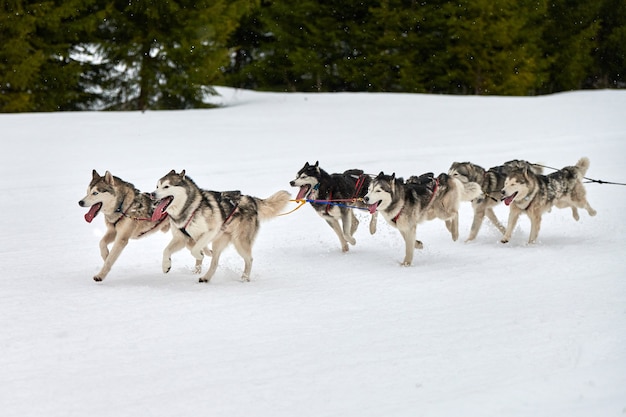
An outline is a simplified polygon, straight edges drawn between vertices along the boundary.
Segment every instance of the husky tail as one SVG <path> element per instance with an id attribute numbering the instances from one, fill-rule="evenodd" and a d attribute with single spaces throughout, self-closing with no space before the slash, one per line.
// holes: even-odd
<path id="1" fill-rule="evenodd" d="M 469 201 L 473 200 L 481 195 L 482 191 L 481 187 L 478 183 L 472 182 L 463 183 L 463 182 L 455 178 L 450 178 L 451 181 L 455 183 L 455 185 L 460 191 L 461 201 Z"/>
<path id="2" fill-rule="evenodd" d="M 590 161 L 587 157 L 583 157 L 579 159 L 579 160 L 576 164 L 577 169 L 578 167 L 579 173 L 579 178 L 581 178 L 585 176 L 588 169 L 590 165 Z"/>
<path id="3" fill-rule="evenodd" d="M 258 207 L 259 220 L 267 220 L 277 216 L 286 206 L 291 199 L 291 195 L 288 191 L 282 190 L 275 193 L 269 197 L 265 199 L 256 199 Z"/>

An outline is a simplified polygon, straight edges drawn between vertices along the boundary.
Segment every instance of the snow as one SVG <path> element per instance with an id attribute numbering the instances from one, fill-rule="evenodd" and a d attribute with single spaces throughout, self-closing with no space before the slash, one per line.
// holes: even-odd
<path id="1" fill-rule="evenodd" d="M 367 212 L 358 212 L 357 244 L 344 254 L 334 233 L 308 206 L 263 224 L 254 248 L 255 261 L 250 283 L 241 283 L 242 261 L 231 247 L 223 254 L 220 267 L 210 284 L 198 284 L 191 255 L 185 250 L 175 253 L 170 274 L 161 273 L 161 254 L 169 233 L 131 242 L 102 284 L 91 280 L 102 264 L 97 244 L 105 229 L 100 216 L 88 225 L 77 202 L 83 197 L 93 169 L 110 171 L 145 191 L 153 191 L 157 180 L 171 169 L 184 170 L 201 186 L 216 190 L 236 189 L 263 198 L 282 188 L 296 194 L 289 184 L 306 160 L 334 173 L 356 167 L 374 175 L 381 171 L 406 177 L 430 171 L 445 173 L 453 161 L 471 161 L 487 168 L 517 158 L 557 167 L 574 164 L 582 155 L 590 158 L 589 178 L 625 183 L 623 163 L 626 147 L 626 91 L 586 91 L 539 97 L 459 97 L 404 94 L 302 94 L 262 93 L 221 88 L 223 108 L 208 110 L 147 112 L 98 112 L 0 115 L 3 150 L 1 155 L 0 316 L 0 407 L 3 416 L 270 416 L 274 417 L 503 416 L 624 416 L 626 412 L 626 245 L 626 187 L 615 185 L 587 184 L 588 199 L 599 215 L 574 221 L 569 210 L 555 209 L 545 216 L 537 245 L 527 245 L 530 223 L 522 216 L 509 245 L 500 244 L 497 230 L 486 220 L 475 242 L 464 243 L 473 216 L 468 202 L 461 207 L 460 240 L 453 243 L 442 221 L 436 220 L 418 226 L 418 238 L 424 242 L 411 267 L 400 267 L 405 246 L 398 232 L 379 218 L 377 234 L 369 235 Z M 506 222 L 507 207 L 497 206 L 497 217 Z"/>

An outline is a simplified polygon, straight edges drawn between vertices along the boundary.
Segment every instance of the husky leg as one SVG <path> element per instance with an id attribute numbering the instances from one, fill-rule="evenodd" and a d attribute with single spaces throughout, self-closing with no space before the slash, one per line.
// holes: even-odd
<path id="1" fill-rule="evenodd" d="M 378 213 L 376 212 L 374 212 L 371 216 L 370 222 L 369 226 L 370 234 L 375 234 L 377 227 L 377 217 Z"/>
<path id="2" fill-rule="evenodd" d="M 343 252 L 347 252 L 349 249 L 348 244 L 345 238 L 338 221 L 333 218 L 329 218 L 331 219 L 325 219 L 326 221 L 337 235 L 340 241 L 342 249 Z"/>
<path id="3" fill-rule="evenodd" d="M 459 233 L 458 230 L 458 213 L 455 213 L 451 219 L 445 221 L 447 227 L 451 234 L 453 242 L 458 240 Z"/>
<path id="4" fill-rule="evenodd" d="M 114 227 L 108 227 L 106 233 L 102 238 L 99 243 L 100 253 L 104 262 L 108 258 L 109 252 L 108 245 L 115 240 L 116 236 L 116 231 Z"/>
<path id="5" fill-rule="evenodd" d="M 252 242 L 249 240 L 240 238 L 233 241 L 235 248 L 240 255 L 244 261 L 244 270 L 242 276 L 242 281 L 249 282 L 250 280 L 250 276 L 253 259 L 252 254 Z"/>
<path id="6" fill-rule="evenodd" d="M 355 217 L 353 213 L 350 209 L 347 209 L 341 213 L 343 227 L 342 228 L 342 232 L 346 241 L 352 245 L 355 245 L 356 241 L 352 236 L 353 220 L 357 220 L 357 227 L 358 225 L 358 221 Z M 356 231 L 356 226 L 355 229 Z"/>
<path id="7" fill-rule="evenodd" d="M 230 239 L 229 235 L 222 234 L 212 242 L 212 256 L 211 263 L 209 269 L 206 274 L 199 279 L 199 282 L 209 282 L 218 267 L 219 259 L 223 250 L 225 249 L 228 244 Z"/>
<path id="8" fill-rule="evenodd" d="M 116 239 L 110 252 L 106 258 L 103 266 L 101 270 L 93 277 L 94 281 L 99 282 L 105 279 L 111 268 L 116 261 L 123 250 L 127 246 L 129 238 L 125 236 L 123 237 L 119 237 Z"/>
<path id="9" fill-rule="evenodd" d="M 474 204 L 474 215 L 473 220 L 468 238 L 465 241 L 468 242 L 475 239 L 481 227 L 485 213 L 485 209 Z"/>
<path id="10" fill-rule="evenodd" d="M 534 213 L 530 216 L 531 224 L 531 229 L 528 243 L 530 244 L 534 244 L 536 242 L 540 228 L 542 218 L 541 213 Z"/>
<path id="11" fill-rule="evenodd" d="M 175 236 L 173 233 L 172 239 L 166 247 L 163 252 L 162 269 L 164 273 L 168 273 L 171 268 L 171 255 L 176 252 L 182 249 L 185 245 L 185 241 L 184 236 L 176 234 Z"/>
<path id="12" fill-rule="evenodd" d="M 573 218 L 577 221 L 578 221 L 580 217 L 578 211 L 579 210 L 575 207 L 571 207 L 572 213 Z"/>
<path id="13" fill-rule="evenodd" d="M 514 229 L 521 213 L 521 210 L 513 206 L 511 206 L 506 230 L 504 235 L 502 239 L 501 238 L 501 243 L 508 243 L 510 240 Z"/>
<path id="14" fill-rule="evenodd" d="M 350 214 L 351 222 L 350 232 L 349 236 L 353 236 L 358 228 L 359 224 L 359 220 L 357 218 L 354 214 L 352 210 L 349 210 Z"/>
<path id="15" fill-rule="evenodd" d="M 404 266 L 410 266 L 413 260 L 414 250 L 416 246 L 416 228 L 411 228 L 408 230 L 401 230 L 401 234 L 404 239 L 405 243 L 405 257 L 401 265 Z"/>
<path id="16" fill-rule="evenodd" d="M 585 200 L 583 208 L 588 212 L 590 216 L 595 216 L 597 213 L 597 211 L 592 208 L 589 203 Z"/>
<path id="17" fill-rule="evenodd" d="M 488 207 L 485 211 L 485 213 L 488 218 L 496 227 L 502 234 L 505 234 L 506 230 L 504 226 L 500 223 L 493 209 Z"/>

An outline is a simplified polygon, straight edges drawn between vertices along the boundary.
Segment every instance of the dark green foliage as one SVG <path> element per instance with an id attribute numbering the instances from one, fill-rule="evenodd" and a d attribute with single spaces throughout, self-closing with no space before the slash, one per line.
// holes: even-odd
<path id="1" fill-rule="evenodd" d="M 0 5 L 0 112 L 100 109 L 180 109 L 206 107 L 206 96 L 213 93 L 212 85 L 222 84 L 247 88 L 286 91 L 356 91 L 518 95 L 541 94 L 581 88 L 626 88 L 626 2 L 622 0 L 348 0 L 198 0 L 7 0 Z"/>

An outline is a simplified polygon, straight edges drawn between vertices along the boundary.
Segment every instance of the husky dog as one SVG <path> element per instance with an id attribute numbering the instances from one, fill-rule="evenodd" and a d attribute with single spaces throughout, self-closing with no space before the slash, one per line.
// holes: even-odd
<path id="1" fill-rule="evenodd" d="M 461 201 L 469 201 L 478 196 L 481 191 L 479 185 L 474 183 L 469 183 L 465 186 L 458 180 L 443 173 L 436 177 L 429 173 L 416 177 L 410 177 L 406 182 L 401 178 L 396 178 L 395 173 L 389 176 L 382 172 L 370 182 L 367 194 L 364 197 L 364 202 L 370 204 L 370 212 L 380 211 L 387 222 L 398 229 L 404 239 L 406 252 L 402 265 L 408 266 L 412 263 L 414 250 L 423 248 L 422 242 L 416 240 L 416 228 L 419 223 L 437 218 L 444 220 L 447 228 L 450 232 L 454 241 L 458 240 L 458 209 Z"/>
<path id="2" fill-rule="evenodd" d="M 104 261 L 103 268 L 92 278 L 98 282 L 104 280 L 130 239 L 137 239 L 148 235 L 158 230 L 167 232 L 169 228 L 169 222 L 165 220 L 167 216 L 153 216 L 154 206 L 149 193 L 142 193 L 131 184 L 113 176 L 108 170 L 103 177 L 93 170 L 92 179 L 88 187 L 86 196 L 77 203 L 82 207 L 91 207 L 84 217 L 90 224 L 100 211 L 103 211 L 106 228 L 106 232 L 99 243 L 101 256 Z M 113 242 L 112 250 L 109 252 L 108 245 Z"/>
<path id="3" fill-rule="evenodd" d="M 503 243 L 508 243 L 521 213 L 525 213 L 531 220 L 531 229 L 528 244 L 536 243 L 543 213 L 550 212 L 552 207 L 563 208 L 571 207 L 574 220 L 579 220 L 578 208 L 583 208 L 587 210 L 590 216 L 595 216 L 597 212 L 591 207 L 586 199 L 586 192 L 582 180 L 588 170 L 590 162 L 588 158 L 583 157 L 573 166 L 568 166 L 546 176 L 534 174 L 529 168 L 518 168 L 511 170 L 508 174 L 501 192 L 502 199 L 506 205 L 511 207 L 506 231 L 501 241 Z"/>
<path id="4" fill-rule="evenodd" d="M 475 239 L 479 231 L 485 216 L 495 225 L 503 235 L 506 230 L 496 216 L 493 207 L 500 203 L 501 195 L 501 190 L 504 185 L 505 178 L 511 169 L 520 168 L 527 168 L 535 174 L 542 174 L 542 168 L 538 166 L 522 160 L 512 160 L 498 166 L 486 170 L 480 166 L 469 162 L 454 162 L 448 171 L 448 175 L 459 180 L 464 183 L 473 182 L 480 184 L 482 190 L 482 194 L 471 201 L 474 215 L 469 236 L 466 241 L 471 241 Z"/>
<path id="5" fill-rule="evenodd" d="M 172 240 L 163 251 L 162 271 L 168 273 L 171 267 L 171 254 L 183 248 L 187 238 L 191 238 L 195 243 L 191 249 L 192 254 L 198 262 L 202 262 L 204 247 L 212 242 L 212 258 L 209 270 L 199 281 L 208 282 L 216 271 L 221 253 L 231 242 L 244 261 L 242 280 L 249 281 L 252 264 L 252 246 L 259 229 L 259 222 L 277 216 L 290 200 L 291 196 L 288 191 L 279 191 L 266 199 L 262 199 L 242 194 L 238 191 L 220 192 L 200 189 L 191 178 L 187 176 L 185 170 L 179 173 L 172 170 L 158 181 L 156 189 L 151 195 L 159 201 L 154 213 L 155 218 L 168 213 L 172 234 Z"/>
<path id="6" fill-rule="evenodd" d="M 307 162 L 298 172 L 295 180 L 290 181 L 291 187 L 300 187 L 296 200 L 306 199 L 316 211 L 330 226 L 339 238 L 341 246 L 343 252 L 347 252 L 349 248 L 348 244 L 355 245 L 356 241 L 353 236 L 357 229 L 359 222 L 353 212 L 352 207 L 361 207 L 366 209 L 367 205 L 363 204 L 362 199 L 366 192 L 371 180 L 369 175 L 364 174 L 362 170 L 354 169 L 348 170 L 343 173 L 337 173 L 329 174 L 319 167 L 319 160 L 313 166 Z M 376 230 L 376 214 L 374 213 L 370 221 L 370 233 L 374 234 Z"/>

